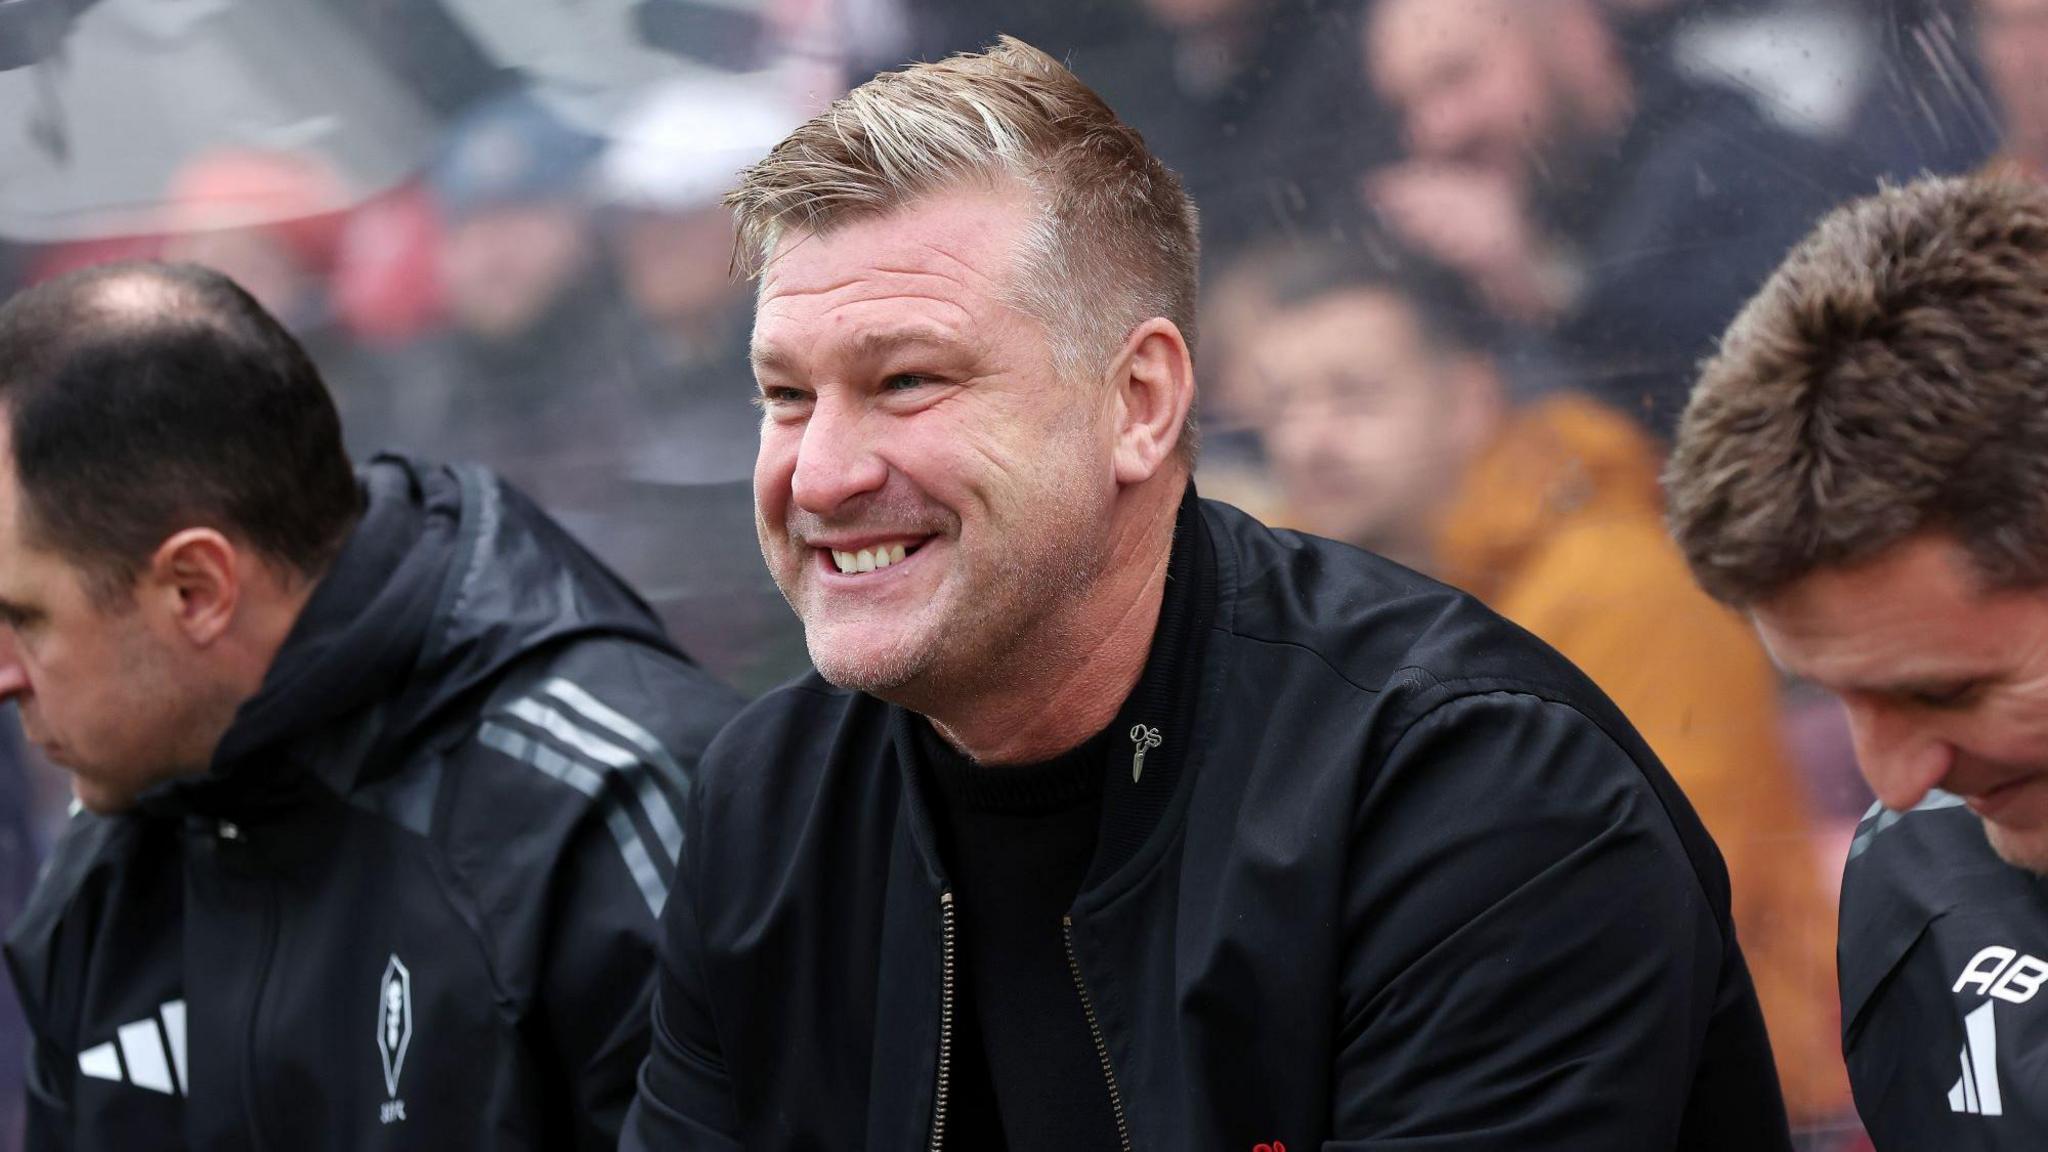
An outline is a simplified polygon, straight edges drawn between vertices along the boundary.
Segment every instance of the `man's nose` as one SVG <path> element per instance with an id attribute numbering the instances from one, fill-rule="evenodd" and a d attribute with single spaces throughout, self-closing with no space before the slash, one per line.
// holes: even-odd
<path id="1" fill-rule="evenodd" d="M 876 450 L 879 431 L 874 417 L 864 406 L 830 394 L 819 398 L 804 427 L 792 479 L 792 498 L 799 507 L 817 516 L 829 516 L 850 500 L 881 488 L 887 480 L 888 466 Z"/>
<path id="2" fill-rule="evenodd" d="M 1907 811 L 1919 804 L 1931 790 L 1940 786 L 1953 765 L 1953 748 L 1925 723 L 1890 706 L 1871 703 L 1851 703 L 1848 707 L 1851 730 L 1858 761 L 1868 784 L 1885 807 L 1894 811 Z"/>

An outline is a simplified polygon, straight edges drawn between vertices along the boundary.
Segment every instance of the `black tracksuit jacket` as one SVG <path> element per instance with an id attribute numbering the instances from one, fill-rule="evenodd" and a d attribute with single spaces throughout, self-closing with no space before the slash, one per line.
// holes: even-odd
<path id="1" fill-rule="evenodd" d="M 1878 1152 L 2038 1152 L 2048 1141 L 2048 962 L 2048 878 L 2004 862 L 1987 841 L 1983 822 L 1957 796 L 1936 791 L 1909 813 L 1892 813 L 1874 806 L 1859 826 L 1844 874 L 1838 954 L 1847 1063 L 1858 1110 Z"/>
<path id="2" fill-rule="evenodd" d="M 1095 858 L 1060 932 L 1125 1147 L 1165 1152 L 1287 1150 L 1644 1152 L 1678 1148 L 1774 1152 L 1791 1147 L 1764 1026 L 1730 921 L 1727 878 L 1714 846 L 1671 779 L 1610 703 L 1559 656 L 1466 597 L 1348 547 L 1262 527 L 1234 509 L 1188 499 L 1174 548 L 1194 550 L 1189 580 L 1169 579 L 1168 596 L 1193 596 L 1199 655 L 1181 674 L 1188 707 L 1147 713 L 1127 702 L 1112 731 L 1146 732 L 1143 776 L 1125 770 L 1135 745 L 1112 758 Z M 667 910 L 654 1046 L 621 1148 L 633 1152 L 751 1149 L 917 1149 L 941 1144 L 958 981 L 953 897 L 910 764 L 915 719 L 884 702 L 809 678 L 759 700 L 715 741 L 692 788 L 679 887 Z"/>
<path id="3" fill-rule="evenodd" d="M 34 1030 L 29 1144 L 32 1149 L 176 1150 L 595 1149 L 612 1147 L 647 1043 L 659 911 L 673 883 L 680 796 L 703 748 L 740 701 L 675 652 L 636 596 L 521 496 L 484 471 L 382 457 L 365 470 L 366 515 L 283 645 L 258 694 L 240 709 L 206 776 L 157 788 L 121 816 L 74 815 L 6 952 Z"/>

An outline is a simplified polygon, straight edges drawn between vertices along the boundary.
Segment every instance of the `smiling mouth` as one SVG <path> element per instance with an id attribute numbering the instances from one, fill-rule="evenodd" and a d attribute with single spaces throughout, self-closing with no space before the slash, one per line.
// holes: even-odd
<path id="1" fill-rule="evenodd" d="M 2040 782 L 2039 778 L 2034 776 L 2023 776 L 1965 797 L 1966 805 L 1981 818 L 1995 820 L 2009 808 L 2014 807 L 2033 784 Z"/>
<path id="2" fill-rule="evenodd" d="M 901 542 L 854 550 L 821 549 L 830 559 L 835 569 L 842 575 L 856 576 L 883 570 L 901 562 L 921 549 L 924 540 L 908 544 Z"/>

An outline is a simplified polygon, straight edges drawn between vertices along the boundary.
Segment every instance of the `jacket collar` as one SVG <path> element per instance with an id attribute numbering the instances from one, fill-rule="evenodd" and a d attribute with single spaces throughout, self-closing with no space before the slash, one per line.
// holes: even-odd
<path id="1" fill-rule="evenodd" d="M 1144 671 L 1110 726 L 1101 830 L 1079 903 L 1100 890 L 1121 886 L 1114 881 L 1161 839 L 1172 813 L 1182 807 L 1196 765 L 1198 702 L 1205 688 L 1209 634 L 1216 620 L 1219 597 L 1215 546 L 1193 483 L 1188 484 L 1177 515 L 1164 598 Z M 947 886 L 924 782 L 926 774 L 917 726 L 927 721 L 906 709 L 890 706 L 890 728 L 912 835 L 935 886 Z M 1141 765 L 1136 752 L 1145 749 Z"/>

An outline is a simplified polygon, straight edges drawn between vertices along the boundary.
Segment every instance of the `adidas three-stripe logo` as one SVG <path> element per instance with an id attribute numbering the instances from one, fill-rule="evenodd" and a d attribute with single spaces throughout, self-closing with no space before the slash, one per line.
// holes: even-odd
<path id="1" fill-rule="evenodd" d="M 538 693 L 520 698 L 484 720 L 477 737 L 483 744 L 534 767 L 597 801 L 629 872 L 655 918 L 660 917 L 684 837 L 678 817 L 685 783 L 682 767 L 649 731 L 570 681 L 556 677 L 543 685 Z M 658 863 L 644 833 L 651 833 L 661 855 Z"/>
<path id="2" fill-rule="evenodd" d="M 166 1095 L 185 1095 L 187 1087 L 186 1003 L 181 999 L 161 1004 L 157 1015 L 117 1027 L 117 1041 L 100 1044 L 79 1053 L 80 1074 L 93 1079 L 123 1082 Z"/>
<path id="3" fill-rule="evenodd" d="M 1947 1093 L 1951 1112 L 1994 1116 L 2002 1116 L 2002 1100 L 1996 1061 L 1997 1046 L 1993 1002 L 1987 1001 L 1965 1017 L 1966 1043 L 1960 1054 L 1961 1077 Z"/>

